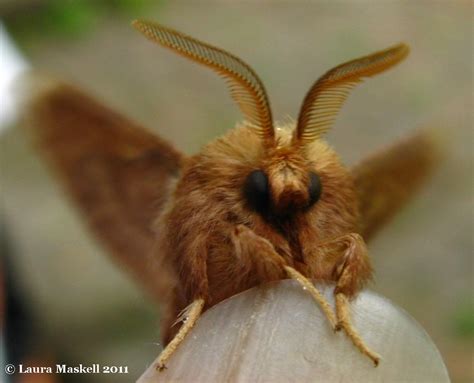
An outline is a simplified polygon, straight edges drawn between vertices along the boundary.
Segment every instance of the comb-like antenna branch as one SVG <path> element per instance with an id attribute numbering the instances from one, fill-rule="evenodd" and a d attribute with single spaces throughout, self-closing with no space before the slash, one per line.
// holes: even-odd
<path id="1" fill-rule="evenodd" d="M 258 131 L 263 138 L 268 141 L 273 141 L 274 133 L 272 115 L 266 91 L 260 79 L 250 66 L 237 57 L 219 48 L 215 47 L 179 32 L 152 22 L 136 20 L 131 24 L 149 39 L 213 70 L 225 79 L 229 87 L 231 95 L 238 105 L 246 118 Z"/>
<path id="2" fill-rule="evenodd" d="M 393 47 L 342 64 L 332 69 L 317 80 L 306 95 L 299 114 L 295 139 L 296 141 L 304 143 L 313 141 L 329 130 L 333 124 L 336 117 L 344 102 L 352 89 L 366 77 L 370 77 L 380 73 L 390 68 L 405 58 L 409 52 L 409 47 L 403 43 Z"/>

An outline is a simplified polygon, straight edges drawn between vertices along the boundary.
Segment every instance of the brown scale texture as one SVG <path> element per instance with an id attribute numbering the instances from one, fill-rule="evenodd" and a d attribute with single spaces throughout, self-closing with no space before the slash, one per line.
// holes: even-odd
<path id="1" fill-rule="evenodd" d="M 34 140 L 56 172 L 64 187 L 83 214 L 92 230 L 108 249 L 113 258 L 132 275 L 139 284 L 158 302 L 166 300 L 172 281 L 164 271 L 158 279 L 155 263 L 151 251 L 155 241 L 151 223 L 166 201 L 172 181 L 178 177 L 183 157 L 171 145 L 71 86 L 55 82 L 37 83 L 38 79 L 24 79 L 30 82 L 28 94 L 29 99 L 25 124 Z"/>
<path id="2" fill-rule="evenodd" d="M 405 205 L 412 196 L 420 187 L 438 163 L 442 154 L 438 137 L 434 131 L 422 130 L 417 133 L 373 154 L 362 161 L 351 170 L 356 184 L 360 206 L 361 216 L 359 232 L 363 235 L 364 239 L 368 240 Z"/>

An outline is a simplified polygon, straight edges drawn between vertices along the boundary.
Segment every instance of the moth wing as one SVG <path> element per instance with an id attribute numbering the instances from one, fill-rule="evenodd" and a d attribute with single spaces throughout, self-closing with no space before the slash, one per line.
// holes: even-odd
<path id="1" fill-rule="evenodd" d="M 367 241 L 396 214 L 410 199 L 433 171 L 440 158 L 439 144 L 435 132 L 431 130 L 421 130 L 421 131 L 382 150 L 364 159 L 351 169 L 359 199 L 360 217 L 360 233 Z"/>
<path id="2" fill-rule="evenodd" d="M 25 123 L 34 140 L 56 172 L 64 187 L 83 215 L 94 233 L 106 247 L 115 260 L 127 269 L 144 288 L 157 300 L 164 299 L 170 291 L 171 276 L 164 272 L 164 265 L 155 265 L 156 260 L 151 253 L 154 242 L 153 222 L 164 206 L 172 183 L 179 175 L 183 156 L 164 140 L 108 108 L 73 86 L 32 75 L 20 80 L 21 96 L 25 102 Z"/>

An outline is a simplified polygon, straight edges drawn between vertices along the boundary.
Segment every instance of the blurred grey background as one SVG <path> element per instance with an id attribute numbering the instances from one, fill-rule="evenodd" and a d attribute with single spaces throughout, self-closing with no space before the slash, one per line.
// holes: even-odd
<path id="1" fill-rule="evenodd" d="M 438 345 L 454 382 L 468 382 L 474 379 L 472 362 L 474 333 L 473 270 L 472 42 L 472 1 L 286 1 L 204 1 L 17 1 L 0 1 L 0 17 L 31 67 L 77 84 L 111 106 L 160 134 L 188 154 L 195 153 L 201 146 L 229 129 L 241 118 L 222 81 L 212 73 L 150 43 L 129 26 L 135 16 L 152 19 L 229 50 L 250 63 L 267 87 L 277 121 L 296 114 L 302 99 L 315 79 L 336 64 L 405 41 L 413 48 L 408 60 L 380 77 L 369 80 L 353 92 L 328 138 L 348 165 L 420 127 L 433 125 L 445 129 L 448 157 L 420 194 L 369 246 L 377 277 L 371 288 L 389 298 L 417 319 Z M 72 364 L 97 363 L 129 367 L 129 375 L 87 375 L 76 381 L 127 382 L 136 379 L 159 352 L 158 315 L 151 303 L 108 258 L 94 240 L 16 124 L 12 124 L 0 137 L 0 149 L 3 222 L 11 245 L 10 260 L 14 278 L 40 336 L 34 341 L 40 355 Z"/>

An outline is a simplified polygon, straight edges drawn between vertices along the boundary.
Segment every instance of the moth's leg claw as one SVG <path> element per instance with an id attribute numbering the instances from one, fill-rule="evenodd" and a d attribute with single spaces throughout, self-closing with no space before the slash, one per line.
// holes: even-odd
<path id="1" fill-rule="evenodd" d="M 168 344 L 164 349 L 160 355 L 157 362 L 156 368 L 158 371 L 162 371 L 167 368 L 165 364 L 174 353 L 178 347 L 183 341 L 187 334 L 189 333 L 200 316 L 204 306 L 205 302 L 203 298 L 198 298 L 191 303 L 186 309 L 186 315 L 188 319 L 186 322 L 184 322 L 178 332 L 172 340 Z"/>
<path id="2" fill-rule="evenodd" d="M 380 361 L 380 356 L 374 352 L 367 346 L 354 327 L 351 322 L 350 313 L 350 304 L 348 298 L 342 293 L 335 293 L 336 307 L 336 315 L 338 321 L 336 327 L 336 331 L 344 330 L 347 335 L 357 349 L 363 354 L 370 358 L 374 364 L 374 368 L 378 366 Z"/>
<path id="3" fill-rule="evenodd" d="M 367 346 L 353 325 L 351 318 L 349 297 L 354 296 L 366 280 L 370 277 L 371 271 L 370 265 L 368 259 L 367 249 L 363 239 L 359 234 L 351 233 L 340 238 L 343 242 L 346 248 L 345 252 L 340 260 L 335 266 L 333 273 L 334 278 L 337 282 L 334 292 L 336 312 L 336 320 L 335 331 L 339 331 L 343 330 L 357 349 L 372 360 L 376 367 L 380 361 L 380 357 Z"/>

